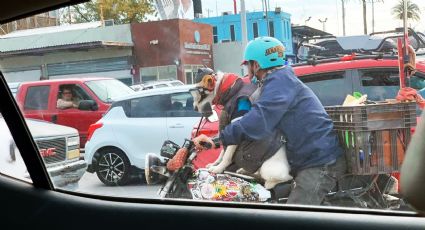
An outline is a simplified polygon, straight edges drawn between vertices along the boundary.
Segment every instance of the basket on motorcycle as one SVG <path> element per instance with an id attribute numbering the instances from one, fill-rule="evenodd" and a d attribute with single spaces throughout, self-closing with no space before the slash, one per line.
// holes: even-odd
<path id="1" fill-rule="evenodd" d="M 414 102 L 408 103 L 383 103 L 355 106 L 332 106 L 324 107 L 334 123 L 334 129 L 337 133 L 341 145 L 345 151 L 349 172 L 356 175 L 385 174 L 399 171 L 402 164 L 407 146 L 411 138 L 411 128 L 416 125 L 416 105 Z"/>

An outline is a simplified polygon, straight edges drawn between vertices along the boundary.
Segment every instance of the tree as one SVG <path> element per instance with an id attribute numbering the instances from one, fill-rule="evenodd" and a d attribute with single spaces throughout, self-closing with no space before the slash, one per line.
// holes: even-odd
<path id="1" fill-rule="evenodd" d="M 154 6 L 154 0 L 92 0 L 92 1 L 74 6 L 72 6 L 70 12 L 72 21 L 77 23 L 98 21 L 102 20 L 113 19 L 115 23 L 120 24 L 139 22 L 146 20 L 146 15 L 151 14 L 156 14 L 156 10 Z M 68 17 L 64 17 L 65 19 Z"/>
<path id="2" fill-rule="evenodd" d="M 408 20 L 411 19 L 415 21 L 419 21 L 421 12 L 419 7 L 417 4 L 413 3 L 409 0 L 407 0 L 407 18 Z M 398 19 L 403 20 L 404 6 L 404 0 L 400 0 L 399 3 L 392 8 L 392 13 L 396 19 Z"/>

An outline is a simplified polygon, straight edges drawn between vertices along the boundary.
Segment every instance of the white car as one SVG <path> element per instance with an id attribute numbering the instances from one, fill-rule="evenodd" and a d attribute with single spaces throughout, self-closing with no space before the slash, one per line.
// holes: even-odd
<path id="1" fill-rule="evenodd" d="M 115 100 L 110 109 L 99 121 L 89 127 L 88 140 L 85 147 L 85 159 L 88 165 L 87 171 L 92 173 L 96 172 L 99 179 L 106 185 L 122 185 L 127 183 L 130 179 L 132 175 L 136 175 L 143 172 L 145 164 L 145 155 L 148 153 L 158 153 L 164 140 L 169 140 L 182 144 L 185 138 L 190 138 L 192 127 L 200 121 L 201 114 L 193 110 L 193 98 L 189 91 L 194 85 L 179 86 L 162 88 L 143 91 L 138 92 L 130 96 L 126 96 Z"/>

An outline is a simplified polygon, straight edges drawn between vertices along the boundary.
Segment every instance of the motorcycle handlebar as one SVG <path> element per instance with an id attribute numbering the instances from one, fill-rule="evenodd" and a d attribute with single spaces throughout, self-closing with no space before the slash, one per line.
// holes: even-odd
<path id="1" fill-rule="evenodd" d="M 208 142 L 200 141 L 199 144 L 203 147 L 207 149 L 211 149 L 212 148 L 212 144 Z"/>

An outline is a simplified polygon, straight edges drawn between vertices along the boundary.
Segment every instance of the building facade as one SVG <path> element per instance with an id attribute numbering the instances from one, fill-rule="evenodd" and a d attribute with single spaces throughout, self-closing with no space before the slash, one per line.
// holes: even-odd
<path id="1" fill-rule="evenodd" d="M 95 76 L 116 78 L 128 84 L 133 84 L 133 43 L 129 24 L 103 27 L 100 22 L 96 23 L 79 24 L 56 27 L 51 27 L 29 30 L 25 30 L 19 31 L 0 37 L 0 64 L 5 77 L 8 82 L 36 81 L 46 79 L 56 79 L 74 77 L 90 77 Z"/>
<path id="2" fill-rule="evenodd" d="M 140 77 L 137 81 L 144 82 L 162 80 L 172 80 L 177 79 L 187 84 L 192 84 L 198 68 L 205 66 L 213 67 L 212 36 L 212 27 L 206 24 L 196 23 L 190 20 L 173 19 L 142 23 L 132 24 L 132 35 L 135 46 L 134 53 L 136 64 L 136 68 Z"/>
<path id="3" fill-rule="evenodd" d="M 279 7 L 275 11 L 271 11 L 266 14 L 263 12 L 247 12 L 246 16 L 247 18 L 247 30 L 248 40 L 252 40 L 257 37 L 264 36 L 271 36 L 280 40 L 286 46 L 286 55 L 293 55 L 292 36 L 290 14 L 281 11 Z M 242 40 L 241 31 L 241 18 L 240 14 L 232 14 L 226 13 L 223 15 L 218 17 L 200 18 L 194 19 L 194 21 L 208 24 L 213 27 L 213 42 L 216 43 L 239 42 Z"/>

